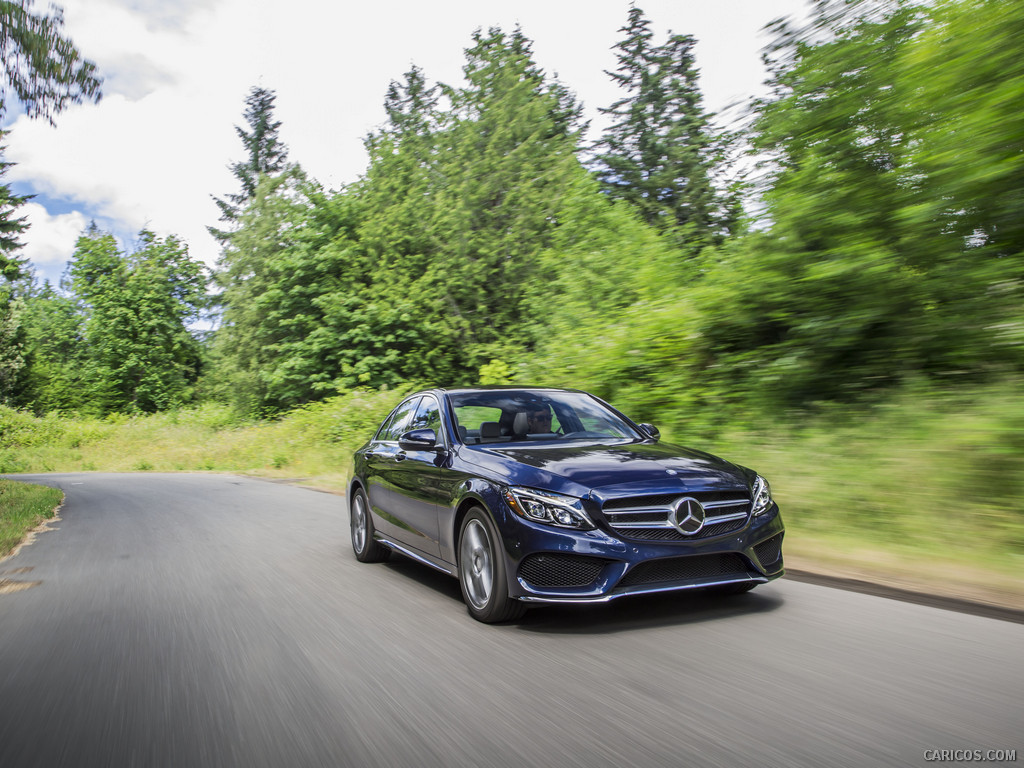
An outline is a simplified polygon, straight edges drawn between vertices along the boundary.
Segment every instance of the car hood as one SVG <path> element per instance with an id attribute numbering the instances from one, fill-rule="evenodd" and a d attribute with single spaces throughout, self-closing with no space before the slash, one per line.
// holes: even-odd
<path id="1" fill-rule="evenodd" d="M 505 484 L 537 487 L 583 497 L 593 490 L 598 497 L 609 497 L 629 493 L 672 491 L 689 492 L 716 489 L 750 488 L 754 473 L 710 454 L 670 444 L 646 442 L 626 442 L 614 444 L 575 441 L 512 445 L 463 446 L 459 456 L 483 469 L 496 480 Z"/>

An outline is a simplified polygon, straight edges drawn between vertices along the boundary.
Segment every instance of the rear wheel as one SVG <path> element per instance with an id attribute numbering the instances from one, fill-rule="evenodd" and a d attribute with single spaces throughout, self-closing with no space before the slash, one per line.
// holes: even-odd
<path id="1" fill-rule="evenodd" d="M 528 608 L 522 602 L 512 599 L 508 594 L 505 561 L 499 545 L 500 538 L 490 517 L 483 509 L 476 507 L 469 512 L 463 522 L 460 534 L 458 574 L 463 595 L 469 612 L 475 619 L 487 623 L 501 622 L 521 617 Z"/>
<path id="2" fill-rule="evenodd" d="M 350 523 L 352 547 L 356 557 L 361 562 L 379 562 L 389 560 L 391 549 L 374 540 L 374 529 L 368 502 L 362 489 L 358 489 L 352 497 L 350 513 Z"/>

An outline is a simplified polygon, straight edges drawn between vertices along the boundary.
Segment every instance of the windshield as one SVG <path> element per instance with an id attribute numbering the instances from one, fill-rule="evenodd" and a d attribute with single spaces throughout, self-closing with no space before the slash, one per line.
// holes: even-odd
<path id="1" fill-rule="evenodd" d="M 458 430 L 463 442 L 469 445 L 487 443 L 556 440 L 629 440 L 644 439 L 632 427 L 616 414 L 591 397 L 583 393 L 536 390 L 496 390 L 453 393 L 449 395 Z"/>

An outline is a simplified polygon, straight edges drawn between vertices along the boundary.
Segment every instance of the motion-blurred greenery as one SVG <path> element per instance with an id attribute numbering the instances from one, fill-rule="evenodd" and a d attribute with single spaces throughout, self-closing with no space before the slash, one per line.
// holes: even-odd
<path id="1" fill-rule="evenodd" d="M 633 396 L 613 402 L 629 415 L 643 409 L 663 430 L 663 439 L 704 449 L 758 470 L 771 481 L 788 527 L 787 551 L 809 564 L 840 564 L 935 575 L 954 564 L 974 574 L 974 581 L 996 583 L 1018 579 L 1024 560 L 1024 400 L 1018 380 L 977 389 L 943 393 L 924 384 L 851 406 L 822 404 L 817 408 L 774 414 L 749 410 L 743 418 L 709 418 L 706 405 L 697 411 Z M 352 451 L 371 436 L 376 426 L 404 392 L 355 390 L 268 421 L 240 420 L 228 407 L 212 405 L 139 417 L 77 418 L 39 417 L 0 407 L 0 472 L 138 471 L 221 471 L 288 479 L 342 493 L 349 478 Z"/>

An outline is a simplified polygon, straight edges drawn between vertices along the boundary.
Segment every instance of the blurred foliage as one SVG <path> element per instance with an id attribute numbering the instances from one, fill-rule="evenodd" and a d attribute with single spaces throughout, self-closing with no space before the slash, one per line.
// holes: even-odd
<path id="1" fill-rule="evenodd" d="M 773 94 L 755 107 L 751 141 L 763 168 L 760 186 L 763 216 L 748 233 L 702 251 L 686 268 L 669 269 L 666 259 L 644 254 L 641 262 L 658 268 L 630 270 L 625 305 L 587 302 L 587 291 L 605 275 L 615 275 L 614 257 L 589 262 L 597 276 L 577 267 L 558 277 L 559 307 L 524 371 L 524 378 L 591 388 L 644 419 L 713 432 L 719 427 L 827 402 L 856 403 L 921 376 L 948 388 L 1006 376 L 1015 381 L 1024 363 L 1024 252 L 1019 234 L 1024 155 L 1024 115 L 1017 110 L 1024 82 L 1017 42 L 1024 9 L 1020 3 L 959 1 L 930 4 L 847 1 L 814 3 L 811 21 L 799 29 L 780 21 L 769 55 Z M 588 287 L 575 295 L 566 282 Z"/>
<path id="2" fill-rule="evenodd" d="M 592 173 L 585 164 L 580 106 L 566 87 L 540 70 L 522 31 L 479 30 L 465 51 L 464 84 L 433 83 L 415 66 L 386 90 L 384 124 L 365 138 L 370 164 L 358 183 L 328 191 L 277 152 L 277 165 L 249 165 L 218 273 L 221 325 L 205 348 L 205 373 L 198 381 L 199 348 L 181 328 L 196 305 L 195 282 L 177 241 L 147 241 L 144 249 L 170 257 L 162 289 L 142 280 L 144 257 L 127 260 L 95 233 L 81 243 L 68 293 L 44 288 L 0 316 L 0 331 L 18 340 L 20 359 L 8 352 L 8 401 L 38 411 L 150 411 L 176 407 L 196 396 L 232 406 L 242 418 L 275 416 L 359 389 L 401 391 L 417 385 L 512 381 L 589 388 L 637 417 L 686 434 L 714 434 L 786 413 L 876 402 L 913 381 L 951 390 L 1020 379 L 1024 357 L 1024 116 L 1018 107 L 1024 97 L 1024 5 L 1006 0 L 816 0 L 807 24 L 776 23 L 766 57 L 771 73 L 771 95 L 753 105 L 745 138 L 761 167 L 747 221 L 725 223 L 734 191 L 715 181 L 730 175 L 718 150 L 728 142 L 701 107 L 690 37 L 676 34 L 655 45 L 650 23 L 635 6 L 628 12 L 614 77 L 624 95 L 606 110 L 614 118 Z M 251 159 L 262 155 L 258 136 L 276 138 L 272 93 L 252 93 L 241 136 Z M 186 301 L 165 290 L 177 278 Z"/>

